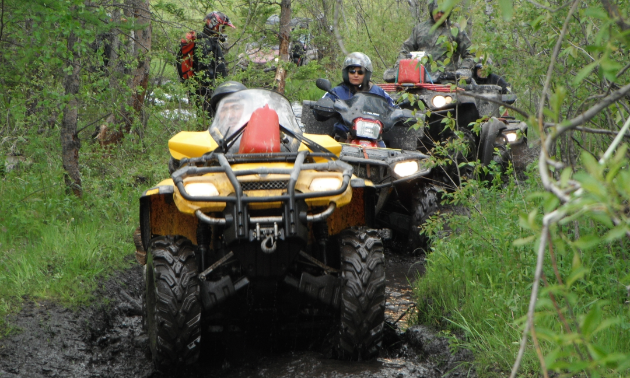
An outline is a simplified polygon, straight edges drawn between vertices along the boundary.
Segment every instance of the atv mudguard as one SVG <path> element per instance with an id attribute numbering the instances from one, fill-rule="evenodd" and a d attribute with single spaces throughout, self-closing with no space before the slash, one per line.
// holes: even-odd
<path id="1" fill-rule="evenodd" d="M 170 178 L 161 182 L 156 186 L 145 191 L 140 198 L 140 227 L 143 247 L 147 250 L 150 241 L 153 235 L 181 235 L 187 238 L 196 244 L 196 232 L 198 220 L 195 216 L 188 215 L 179 211 L 173 199 L 174 189 L 173 181 Z"/>

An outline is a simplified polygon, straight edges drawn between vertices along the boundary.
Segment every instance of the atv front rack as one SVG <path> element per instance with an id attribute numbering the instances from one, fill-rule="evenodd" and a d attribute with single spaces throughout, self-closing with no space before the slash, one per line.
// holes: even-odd
<path id="1" fill-rule="evenodd" d="M 191 202 L 223 202 L 228 204 L 224 213 L 224 218 L 211 217 L 198 210 L 195 212 L 199 220 L 206 223 L 228 227 L 224 232 L 229 239 L 251 239 L 253 235 L 259 236 L 260 232 L 249 232 L 250 225 L 258 227 L 262 224 L 283 224 L 282 237 L 296 236 L 304 228 L 299 226 L 298 221 L 305 223 L 325 220 L 334 210 L 336 204 L 332 203 L 320 214 L 308 215 L 306 209 L 299 210 L 298 201 L 310 198 L 338 196 L 347 190 L 352 174 L 352 166 L 340 160 L 332 153 L 314 153 L 307 150 L 295 153 L 253 154 L 226 154 L 215 152 L 194 159 L 182 159 L 182 167 L 172 174 L 173 181 L 183 198 Z M 211 173 L 225 173 L 234 189 L 234 196 L 192 196 L 185 190 L 184 179 Z M 289 176 L 285 194 L 262 197 L 249 197 L 244 195 L 242 185 L 237 176 L 281 174 Z M 326 191 L 302 193 L 296 192 L 295 186 L 301 171 L 308 170 L 341 172 L 343 178 L 340 188 Z M 249 217 L 247 203 L 281 202 L 285 205 L 283 216 L 259 217 Z M 240 170 L 233 170 L 229 163 L 242 163 L 271 162 L 290 162 L 294 164 L 292 168 L 259 168 Z M 307 158 L 312 161 L 312 157 L 322 157 L 332 159 L 322 163 L 304 163 Z"/>
<path id="2" fill-rule="evenodd" d="M 356 176 L 364 179 L 368 179 L 374 183 L 373 187 L 377 189 L 396 185 L 400 183 L 414 180 L 427 175 L 431 172 L 431 168 L 425 167 L 412 175 L 398 178 L 393 175 L 393 171 L 396 163 L 407 161 L 417 161 L 420 168 L 421 166 L 421 161 L 428 159 L 428 156 L 416 151 L 410 151 L 370 148 L 364 148 L 360 146 L 344 144 L 339 159 L 352 165 Z M 367 177 L 367 172 L 371 172 L 370 177 Z M 361 169 L 363 165 L 366 173 Z M 373 168 L 382 168 L 375 170 Z"/>

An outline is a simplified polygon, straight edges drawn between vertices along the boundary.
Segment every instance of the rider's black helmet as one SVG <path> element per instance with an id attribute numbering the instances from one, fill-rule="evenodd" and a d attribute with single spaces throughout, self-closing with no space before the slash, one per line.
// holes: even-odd
<path id="1" fill-rule="evenodd" d="M 232 93 L 247 89 L 245 85 L 239 82 L 235 81 L 226 81 L 218 86 L 214 91 L 211 97 L 210 102 L 210 107 L 214 113 L 218 104 L 221 99 L 226 96 Z"/>
<path id="2" fill-rule="evenodd" d="M 213 31 L 220 32 L 224 26 L 228 26 L 234 28 L 235 27 L 224 13 L 217 11 L 213 11 L 205 16 L 204 21 L 206 25 L 209 29 Z"/>
<path id="3" fill-rule="evenodd" d="M 349 67 L 362 67 L 366 71 L 362 85 L 365 88 L 369 88 L 369 83 L 373 69 L 372 63 L 370 59 L 366 54 L 359 52 L 353 52 L 346 57 L 343 64 L 342 69 L 342 75 L 344 83 L 349 86 L 350 84 L 348 71 Z"/>

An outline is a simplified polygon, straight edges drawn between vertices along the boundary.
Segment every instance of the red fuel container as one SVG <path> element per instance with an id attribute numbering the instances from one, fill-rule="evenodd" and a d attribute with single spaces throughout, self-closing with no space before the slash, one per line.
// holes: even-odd
<path id="1" fill-rule="evenodd" d="M 239 152 L 243 154 L 250 153 L 261 153 L 280 152 L 280 139 L 279 118 L 277 113 L 266 104 L 264 107 L 256 109 L 253 113 L 247 126 L 246 126 L 240 141 Z"/>
<path id="2" fill-rule="evenodd" d="M 424 83 L 425 70 L 423 65 L 421 64 L 419 60 L 413 59 L 402 59 L 399 63 L 398 71 L 396 80 L 398 84 L 415 84 Z"/>

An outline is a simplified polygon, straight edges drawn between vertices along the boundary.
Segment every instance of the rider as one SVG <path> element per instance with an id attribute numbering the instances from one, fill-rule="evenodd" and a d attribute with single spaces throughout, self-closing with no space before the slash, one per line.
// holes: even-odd
<path id="1" fill-rule="evenodd" d="M 204 110 L 208 110 L 208 100 L 212 94 L 212 86 L 216 77 L 227 77 L 227 71 L 221 42 L 225 42 L 225 36 L 222 32 L 226 26 L 236 28 L 224 13 L 217 11 L 213 11 L 205 16 L 203 33 L 197 33 L 197 45 L 200 49 L 196 54 L 201 58 L 196 61 L 197 67 L 194 67 L 194 71 L 202 73 L 198 80 L 200 81 L 196 91 L 198 98 L 203 100 L 203 106 Z"/>
<path id="2" fill-rule="evenodd" d="M 489 57 L 485 60 L 483 56 L 481 56 L 478 63 L 475 64 L 473 71 L 473 78 L 477 84 L 487 85 L 488 84 L 499 85 L 502 89 L 501 94 L 506 94 L 511 92 L 510 84 L 506 81 L 500 76 L 491 72 L 489 67 L 492 63 L 492 61 Z"/>
<path id="3" fill-rule="evenodd" d="M 342 69 L 342 74 L 343 82 L 331 90 L 338 98 L 334 98 L 330 93 L 326 93 L 324 96 L 332 99 L 333 101 L 337 99 L 343 100 L 347 100 L 351 98 L 358 92 L 363 92 L 376 94 L 386 99 L 391 107 L 397 107 L 391 97 L 380 87 L 373 84 L 370 80 L 373 69 L 372 63 L 370 59 L 366 54 L 359 52 L 353 52 L 345 58 Z M 344 124 L 337 122 L 334 127 L 335 133 L 344 141 L 347 137 L 349 130 Z M 385 147 L 383 142 L 379 140 L 379 147 Z"/>
<path id="4" fill-rule="evenodd" d="M 216 109 L 220 100 L 228 95 L 242 90 L 246 90 L 248 88 L 240 82 L 236 81 L 226 81 L 219 85 L 214 91 L 211 97 L 209 104 L 213 113 L 216 113 Z"/>
<path id="5" fill-rule="evenodd" d="M 428 5 L 429 15 L 429 19 L 419 24 L 414 27 L 410 36 L 403 44 L 399 53 L 398 60 L 411 58 L 411 52 L 422 51 L 426 54 L 431 56 L 434 61 L 444 62 L 448 56 L 448 49 L 443 43 L 437 41 L 441 36 L 445 36 L 447 40 L 455 44 L 456 42 L 456 48 L 445 67 L 446 71 L 452 72 L 459 69 L 463 76 L 470 76 L 470 71 L 474 65 L 473 56 L 469 50 L 471 42 L 466 32 L 460 30 L 458 26 L 450 21 L 450 13 L 432 32 L 431 30 L 441 20 L 446 11 L 438 4 L 438 0 L 429 0 Z M 383 79 L 387 82 L 394 82 L 398 68 L 398 61 L 393 68 L 387 69 L 383 75 Z M 456 34 L 452 32 L 452 28 L 456 29 Z"/>

